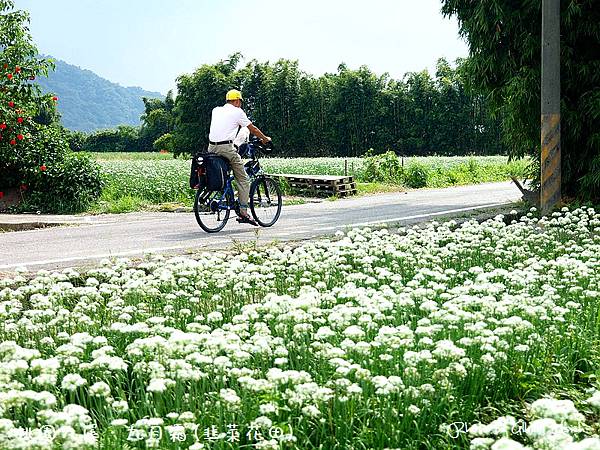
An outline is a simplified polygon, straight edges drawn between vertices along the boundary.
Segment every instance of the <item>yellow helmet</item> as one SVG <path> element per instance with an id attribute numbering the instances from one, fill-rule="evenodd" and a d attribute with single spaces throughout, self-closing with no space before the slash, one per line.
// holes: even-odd
<path id="1" fill-rule="evenodd" d="M 226 95 L 226 101 L 235 100 L 244 100 L 240 91 L 235 89 L 231 89 L 233 90 L 229 90 Z"/>

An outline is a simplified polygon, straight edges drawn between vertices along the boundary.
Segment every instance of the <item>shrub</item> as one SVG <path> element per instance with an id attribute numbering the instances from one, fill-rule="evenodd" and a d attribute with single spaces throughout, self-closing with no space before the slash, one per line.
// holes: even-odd
<path id="1" fill-rule="evenodd" d="M 419 188 L 426 187 L 428 182 L 428 178 L 429 170 L 424 164 L 413 162 L 407 168 L 405 175 L 405 183 L 407 187 L 414 188 Z"/>
<path id="2" fill-rule="evenodd" d="M 21 209 L 34 210 L 45 212 L 78 212 L 83 210 L 100 195 L 102 186 L 99 166 L 88 156 L 84 154 L 71 152 L 68 146 L 68 136 L 60 127 L 52 127 L 38 126 L 22 152 L 18 167 L 19 175 L 25 188 L 24 199 Z"/>
<path id="3" fill-rule="evenodd" d="M 467 169 L 469 173 L 472 177 L 472 179 L 476 179 L 478 174 L 480 170 L 480 167 L 478 163 L 475 159 L 475 158 L 470 157 L 467 163 Z"/>
<path id="4" fill-rule="evenodd" d="M 48 167 L 37 180 L 37 185 L 30 195 L 26 198 L 26 206 L 30 209 L 35 209 L 42 212 L 79 212 L 83 211 L 100 196 L 102 189 L 101 167 L 86 154 L 70 152 L 56 164 Z"/>
<path id="5" fill-rule="evenodd" d="M 388 151 L 384 154 L 374 155 L 371 148 L 365 155 L 365 161 L 363 167 L 365 181 L 374 182 L 378 182 L 401 183 L 403 178 L 403 168 L 400 160 L 393 151 Z"/>

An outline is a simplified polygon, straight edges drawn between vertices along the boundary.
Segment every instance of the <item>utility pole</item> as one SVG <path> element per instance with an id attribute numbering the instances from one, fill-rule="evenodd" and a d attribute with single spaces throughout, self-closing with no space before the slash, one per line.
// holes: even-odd
<path id="1" fill-rule="evenodd" d="M 560 122 L 560 0 L 542 0 L 541 85 L 541 173 L 540 208 L 543 214 L 547 213 L 561 201 L 561 175 Z"/>

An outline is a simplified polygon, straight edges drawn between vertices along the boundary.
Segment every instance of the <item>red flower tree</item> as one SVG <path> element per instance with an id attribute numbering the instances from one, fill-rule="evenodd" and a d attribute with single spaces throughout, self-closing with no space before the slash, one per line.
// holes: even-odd
<path id="1" fill-rule="evenodd" d="M 44 105 L 51 108 L 55 108 L 52 94 L 42 95 L 39 85 L 30 83 L 39 73 L 48 75 L 48 70 L 53 67 L 52 62 L 40 58 L 25 25 L 29 20 L 27 12 L 15 10 L 13 0 L 0 0 L 0 50 L 0 65 L 4 70 L 4 75 L 0 77 L 0 188 L 29 184 L 28 174 L 40 173 L 33 168 L 40 166 L 45 161 L 34 161 L 40 157 L 28 148 L 29 141 L 38 129 L 37 125 L 31 120 Z"/>
<path id="2" fill-rule="evenodd" d="M 28 31 L 29 16 L 27 12 L 14 9 L 14 0 L 0 0 L 0 191 L 6 192 L 5 187 L 19 189 L 27 207 L 50 212 L 54 208 L 60 208 L 64 211 L 80 211 L 100 195 L 102 183 L 99 166 L 85 155 L 73 155 L 69 148 L 64 130 L 55 123 L 57 97 L 52 94 L 42 95 L 39 84 L 30 82 L 40 74 L 47 75 L 53 63 L 40 57 Z M 60 202 L 47 202 L 48 198 L 60 199 Z"/>

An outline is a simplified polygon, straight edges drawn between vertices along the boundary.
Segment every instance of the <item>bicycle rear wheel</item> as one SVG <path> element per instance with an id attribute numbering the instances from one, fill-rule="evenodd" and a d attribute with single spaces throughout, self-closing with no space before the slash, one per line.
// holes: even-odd
<path id="1" fill-rule="evenodd" d="M 278 219 L 281 213 L 282 205 L 282 197 L 280 188 L 277 182 L 271 178 L 267 177 L 262 177 L 253 181 L 250 190 L 250 208 L 252 215 L 259 225 L 266 227 L 272 226 Z"/>
<path id="2" fill-rule="evenodd" d="M 209 233 L 217 232 L 223 229 L 229 219 L 230 209 L 227 208 L 228 202 L 224 195 L 224 191 L 207 191 L 200 188 L 196 194 L 194 204 L 194 211 L 196 219 L 200 227 L 205 231 Z"/>

